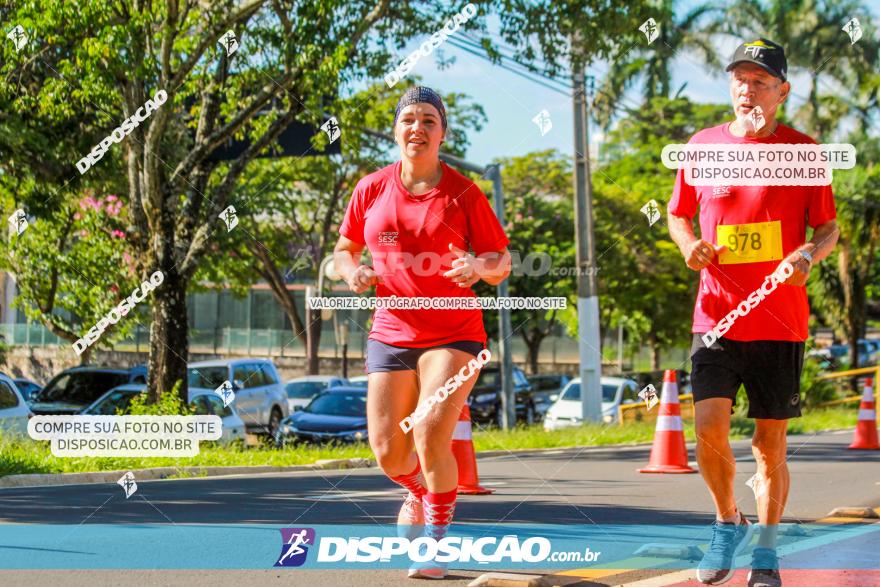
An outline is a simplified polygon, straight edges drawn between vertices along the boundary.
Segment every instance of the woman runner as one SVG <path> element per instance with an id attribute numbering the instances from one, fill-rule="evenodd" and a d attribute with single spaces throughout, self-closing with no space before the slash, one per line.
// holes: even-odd
<path id="1" fill-rule="evenodd" d="M 376 286 L 376 297 L 477 297 L 470 287 L 481 279 L 494 286 L 505 279 L 510 271 L 509 241 L 481 190 L 470 180 L 440 161 L 438 153 L 447 129 L 446 111 L 439 95 L 430 88 L 419 86 L 409 88 L 398 102 L 394 120 L 394 139 L 400 148 L 401 160 L 361 179 L 352 194 L 334 253 L 335 268 L 356 295 Z M 431 406 L 424 418 L 413 424 L 412 433 L 404 433 L 400 423 L 464 367 L 486 348 L 486 337 L 480 309 L 382 308 L 376 308 L 367 344 L 366 368 L 368 375 L 367 417 L 370 443 L 379 465 L 389 478 L 409 491 L 398 517 L 399 526 L 411 540 L 423 533 L 438 540 L 444 536 L 454 514 L 458 477 L 457 464 L 451 449 L 452 435 L 461 410 L 478 376 L 476 371 L 444 400 Z M 409 569 L 409 577 L 441 579 L 446 576 L 446 567 L 435 562 Z M 369 249 L 374 267 L 359 263 L 364 246 Z"/>

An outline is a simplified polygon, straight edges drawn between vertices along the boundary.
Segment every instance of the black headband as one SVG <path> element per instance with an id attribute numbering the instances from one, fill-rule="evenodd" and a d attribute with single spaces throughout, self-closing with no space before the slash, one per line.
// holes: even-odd
<path id="1" fill-rule="evenodd" d="M 430 88 L 423 86 L 411 86 L 403 95 L 400 99 L 397 106 L 394 119 L 395 126 L 401 111 L 408 106 L 417 103 L 428 103 L 435 107 L 439 112 L 443 129 L 446 130 L 447 126 L 446 112 L 441 98 L 439 94 Z"/>

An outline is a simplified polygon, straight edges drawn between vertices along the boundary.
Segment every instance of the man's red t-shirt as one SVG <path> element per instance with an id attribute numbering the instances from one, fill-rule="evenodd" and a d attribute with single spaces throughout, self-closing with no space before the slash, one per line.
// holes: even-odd
<path id="1" fill-rule="evenodd" d="M 719 232 L 732 239 L 731 232 L 740 231 L 743 238 L 750 236 L 747 227 L 731 228 L 737 225 L 756 223 L 765 230 L 781 230 L 781 257 L 766 261 L 731 263 L 720 263 L 718 257 L 701 271 L 692 331 L 696 333 L 707 333 L 726 315 L 763 284 L 765 277 L 771 274 L 785 257 L 806 242 L 806 224 L 813 228 L 837 218 L 831 186 L 691 186 L 684 181 L 684 169 L 679 169 L 669 209 L 676 216 L 693 218 L 698 206 L 701 238 L 714 244 L 732 245 L 727 242 L 717 242 Z M 765 340 L 805 341 L 808 335 L 809 309 L 805 287 L 781 284 L 745 316 L 738 316 L 724 337 L 740 341 Z M 774 143 L 791 144 L 816 143 L 810 137 L 782 124 L 769 137 L 761 138 L 738 137 L 730 133 L 728 123 L 697 132 L 688 143 Z"/>
<path id="2" fill-rule="evenodd" d="M 462 288 L 442 274 L 450 270 L 455 257 L 449 250 L 449 244 L 476 255 L 503 251 L 509 242 L 483 192 L 470 180 L 442 162 L 442 177 L 438 185 L 428 193 L 413 196 L 404 186 L 400 178 L 401 163 L 397 162 L 361 179 L 354 190 L 339 231 L 341 235 L 355 242 L 366 245 L 372 256 L 374 269 L 383 281 L 376 286 L 376 297 L 477 297 L 471 288 Z M 437 309 L 408 310 L 376 308 L 369 337 L 389 345 L 422 348 L 463 340 L 486 342 L 481 310 Z"/>

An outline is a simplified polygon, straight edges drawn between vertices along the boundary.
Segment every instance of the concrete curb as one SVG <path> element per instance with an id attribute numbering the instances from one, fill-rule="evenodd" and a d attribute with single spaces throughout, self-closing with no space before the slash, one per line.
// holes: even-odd
<path id="1" fill-rule="evenodd" d="M 302 471 L 363 468 L 375 467 L 374 459 L 354 458 L 352 459 L 328 459 L 320 460 L 313 464 L 288 466 L 179 467 L 161 467 L 131 470 L 137 480 L 159 480 L 178 475 L 186 475 L 199 478 L 219 476 L 271 473 L 282 473 Z M 128 470 L 94 472 L 43 474 L 23 474 L 0 477 L 0 488 L 74 485 L 87 484 L 116 483 Z"/>

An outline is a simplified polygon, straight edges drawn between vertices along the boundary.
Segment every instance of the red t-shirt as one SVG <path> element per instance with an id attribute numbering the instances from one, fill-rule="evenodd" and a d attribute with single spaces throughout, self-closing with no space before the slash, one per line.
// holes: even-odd
<path id="1" fill-rule="evenodd" d="M 465 251 L 472 250 L 474 255 L 503 251 L 509 242 L 484 194 L 473 182 L 442 162 L 442 177 L 438 185 L 428 193 L 413 196 L 404 186 L 400 178 L 401 163 L 397 162 L 361 179 L 354 190 L 339 231 L 341 235 L 355 242 L 366 245 L 372 256 L 374 269 L 383 281 L 376 286 L 376 297 L 477 297 L 471 288 L 462 288 L 442 274 L 450 270 L 455 256 L 448 250 L 449 243 Z M 463 340 L 486 342 L 481 310 L 431 309 L 408 310 L 376 308 L 369 338 L 391 345 L 422 348 Z"/>
<path id="2" fill-rule="evenodd" d="M 831 186 L 690 186 L 684 180 L 684 169 L 679 169 L 669 209 L 676 216 L 693 218 L 698 206 L 701 238 L 709 243 L 731 245 L 730 225 L 757 223 L 768 230 L 781 230 L 781 258 L 765 261 L 720 264 L 718 257 L 700 272 L 700 282 L 695 306 L 692 333 L 707 333 L 727 314 L 763 284 L 765 277 L 771 274 L 785 257 L 805 242 L 807 224 L 813 228 L 837 218 Z M 737 341 L 770 340 L 803 341 L 807 338 L 809 310 L 805 287 L 792 286 L 780 283 L 775 291 L 768 295 L 745 316 L 738 316 L 724 337 Z M 729 132 L 729 122 L 703 130 L 693 136 L 688 143 L 776 143 L 791 144 L 816 143 L 810 137 L 782 124 L 778 125 L 775 133 L 765 138 L 737 137 Z M 717 243 L 718 225 L 727 225 L 721 229 L 728 242 Z M 742 236 L 747 238 L 749 228 L 741 228 Z"/>

